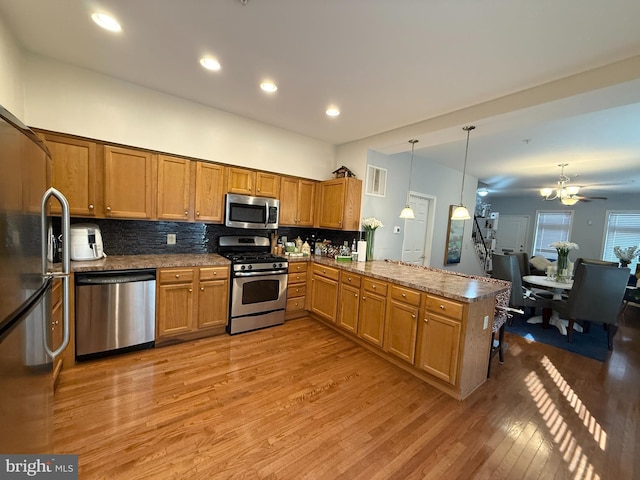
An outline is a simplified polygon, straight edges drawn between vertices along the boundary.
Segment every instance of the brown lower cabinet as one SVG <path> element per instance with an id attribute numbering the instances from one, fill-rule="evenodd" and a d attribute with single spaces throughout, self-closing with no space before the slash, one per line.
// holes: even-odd
<path id="1" fill-rule="evenodd" d="M 287 293 L 287 301 L 285 315 L 285 319 L 295 318 L 306 315 L 305 307 L 307 295 L 307 280 L 308 262 L 290 262 L 289 267 Z"/>
<path id="2" fill-rule="evenodd" d="M 213 266 L 209 267 L 177 268 L 158 269 L 158 278 L 156 314 L 156 337 L 160 344 L 164 339 L 187 335 L 190 337 L 213 333 L 215 326 L 219 330 L 224 330 L 228 320 L 229 270 L 228 266 Z"/>
<path id="3" fill-rule="evenodd" d="M 420 291 L 365 275 L 360 275 L 335 267 L 314 263 L 309 266 L 312 270 L 309 302 L 311 315 L 326 322 L 368 348 L 429 383 L 458 399 L 465 398 L 485 381 L 491 336 L 489 327 L 485 328 L 485 322 L 491 326 L 495 301 L 493 297 L 467 303 Z"/>

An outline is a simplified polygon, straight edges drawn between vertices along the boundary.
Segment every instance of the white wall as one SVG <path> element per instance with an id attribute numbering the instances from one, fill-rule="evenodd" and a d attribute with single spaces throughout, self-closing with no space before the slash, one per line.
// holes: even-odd
<path id="1" fill-rule="evenodd" d="M 2 17 L 0 17 L 0 104 L 24 122 L 24 105 L 23 84 L 21 62 L 21 51 L 13 36 L 6 27 Z"/>
<path id="2" fill-rule="evenodd" d="M 406 203 L 409 184 L 411 191 L 436 196 L 436 206 L 434 232 L 429 266 L 480 275 L 484 273 L 474 250 L 471 239 L 472 221 L 466 221 L 463 242 L 463 250 L 460 264 L 444 266 L 444 257 L 450 205 L 459 203 L 462 174 L 439 163 L 435 160 L 414 156 L 413 173 L 410 178 L 410 153 L 387 155 L 371 150 L 368 154 L 367 163 L 387 169 L 387 192 L 386 197 L 363 196 L 362 217 L 375 217 L 382 221 L 385 226 L 376 230 L 374 259 L 401 259 L 404 234 L 404 221 L 399 218 L 400 212 Z M 477 180 L 474 176 L 465 175 L 464 205 L 473 213 Z M 401 226 L 401 234 L 393 234 L 393 226 Z"/>
<path id="3" fill-rule="evenodd" d="M 528 253 L 532 253 L 536 214 L 538 210 L 547 211 L 570 210 L 574 211 L 572 231 L 570 240 L 579 244 L 579 251 L 570 251 L 570 260 L 580 257 L 601 259 L 606 223 L 607 210 L 640 210 L 640 199 L 639 195 L 623 194 L 613 195 L 609 194 L 607 200 L 594 200 L 590 202 L 579 202 L 574 206 L 564 206 L 558 200 L 552 201 L 545 201 L 540 197 L 505 197 L 493 198 L 489 195 L 483 201 L 491 204 L 491 211 L 504 215 L 526 215 L 530 217 L 529 230 L 525 247 Z"/>
<path id="4" fill-rule="evenodd" d="M 24 55 L 25 75 L 26 123 L 30 126 L 170 153 L 316 179 L 328 179 L 335 168 L 333 145 L 236 115 L 224 112 L 84 69 L 75 67 L 47 58 L 28 53 Z"/>

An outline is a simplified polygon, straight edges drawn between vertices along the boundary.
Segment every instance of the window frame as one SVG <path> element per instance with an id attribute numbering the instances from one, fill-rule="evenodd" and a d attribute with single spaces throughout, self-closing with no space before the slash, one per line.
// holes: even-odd
<path id="1" fill-rule="evenodd" d="M 620 261 L 613 252 L 613 247 L 618 246 L 612 244 L 608 246 L 608 239 L 610 227 L 609 228 L 610 220 L 612 215 L 632 215 L 640 217 L 640 210 L 606 210 L 605 215 L 605 222 L 603 234 L 601 253 L 600 257 L 604 260 L 618 262 Z M 640 262 L 637 255 L 629 265 L 632 273 L 635 272 L 635 269 Z M 636 237 L 640 243 L 640 218 L 637 228 L 637 235 Z M 631 246 L 629 245 L 617 245 L 626 247 Z M 607 254 L 607 249 L 611 253 Z"/>
<path id="2" fill-rule="evenodd" d="M 532 247 L 532 256 L 542 256 L 552 261 L 557 260 L 557 251 L 549 246 L 548 252 L 544 252 L 544 248 L 540 248 L 540 252 L 537 254 L 538 234 L 541 215 L 559 215 L 568 216 L 568 225 L 566 230 L 567 234 L 567 238 L 559 238 L 548 243 L 555 241 L 571 241 L 574 217 L 574 210 L 536 210 L 535 225 L 534 224 Z"/>

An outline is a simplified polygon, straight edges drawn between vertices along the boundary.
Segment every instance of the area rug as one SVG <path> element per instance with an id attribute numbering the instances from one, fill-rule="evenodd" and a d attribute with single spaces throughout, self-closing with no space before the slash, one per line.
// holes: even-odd
<path id="1" fill-rule="evenodd" d="M 607 332 L 603 329 L 602 324 L 592 324 L 589 333 L 580 333 L 574 331 L 572 344 L 567 342 L 567 337 L 560 334 L 559 330 L 555 327 L 551 326 L 547 329 L 543 329 L 541 324 L 528 324 L 524 318 L 514 318 L 512 325 L 505 324 L 506 331 L 520 336 L 532 341 L 543 343 L 549 345 L 604 362 L 608 359 L 609 353 L 607 346 Z"/>

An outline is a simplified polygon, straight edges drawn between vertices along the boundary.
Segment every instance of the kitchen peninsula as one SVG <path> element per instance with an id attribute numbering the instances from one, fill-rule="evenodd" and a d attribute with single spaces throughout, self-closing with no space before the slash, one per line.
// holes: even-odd
<path id="1" fill-rule="evenodd" d="M 458 399 L 464 399 L 486 380 L 496 295 L 506 290 L 504 286 L 458 275 L 442 270 L 430 269 L 388 261 L 356 262 L 339 263 L 329 257 L 291 257 L 289 267 L 289 296 L 298 306 L 294 312 L 288 312 L 289 319 L 308 315 L 326 324 L 389 361 Z M 227 267 L 230 261 L 216 254 L 180 254 L 176 255 L 156 255 L 114 256 L 91 262 L 72 262 L 73 272 L 146 268 L 156 268 L 166 272 L 172 269 L 187 268 Z M 209 332 L 223 333 L 220 328 Z"/>

